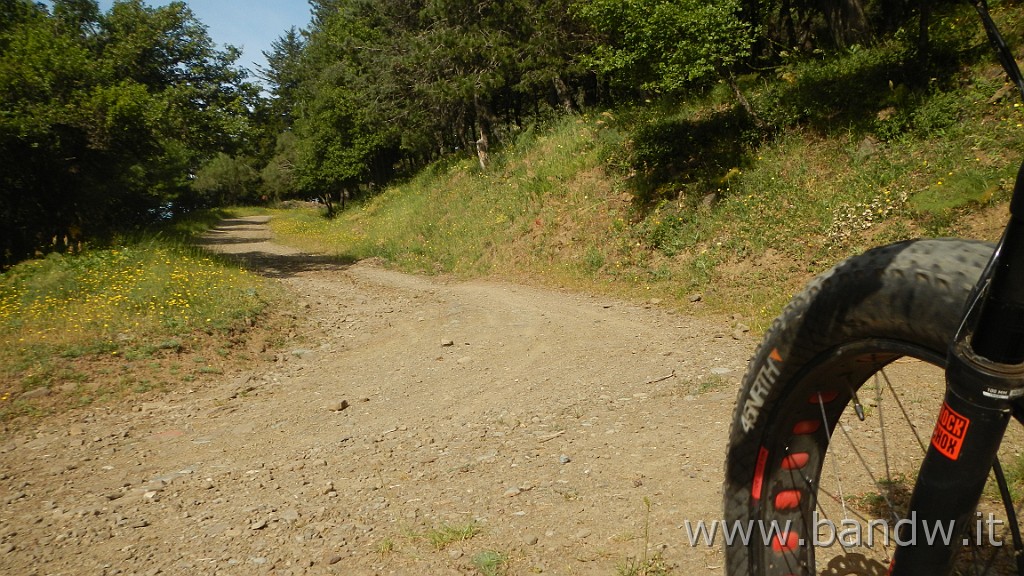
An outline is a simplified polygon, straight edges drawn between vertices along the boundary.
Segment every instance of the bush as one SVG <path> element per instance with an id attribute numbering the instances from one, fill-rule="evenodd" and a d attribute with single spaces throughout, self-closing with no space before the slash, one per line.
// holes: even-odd
<path id="1" fill-rule="evenodd" d="M 732 171 L 749 165 L 751 147 L 747 143 L 753 127 L 748 117 L 736 107 L 727 111 L 715 113 L 703 118 L 692 118 L 680 116 L 664 117 L 642 123 L 633 131 L 632 146 L 632 163 L 636 177 L 633 184 L 636 196 L 644 205 L 677 194 L 680 189 L 696 186 L 691 195 L 698 198 L 716 191 L 718 186 Z"/>

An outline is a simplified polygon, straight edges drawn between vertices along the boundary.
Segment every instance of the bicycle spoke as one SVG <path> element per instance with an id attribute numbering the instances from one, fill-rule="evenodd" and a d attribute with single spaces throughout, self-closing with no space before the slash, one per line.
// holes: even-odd
<path id="1" fill-rule="evenodd" d="M 837 424 L 852 451 L 858 460 L 870 479 L 872 484 L 877 488 L 881 487 L 870 465 L 857 447 L 857 445 L 850 436 L 845 426 L 841 423 Z M 891 500 L 887 494 L 882 494 L 890 510 L 894 510 Z"/>
<path id="2" fill-rule="evenodd" d="M 905 421 L 907 421 L 914 436 L 921 450 L 922 455 L 926 453 L 927 449 L 925 444 L 918 433 L 917 427 L 913 425 L 913 421 L 907 411 L 895 390 L 888 376 L 887 372 L 884 369 L 879 371 L 886 383 L 889 390 L 904 416 Z"/>
<path id="3" fill-rule="evenodd" d="M 840 501 L 843 511 L 843 517 L 847 518 L 847 509 L 844 495 L 842 489 L 842 484 L 838 468 L 838 462 L 834 461 L 833 472 L 834 472 L 837 485 L 839 491 Z M 828 443 L 831 447 L 832 443 L 832 434 L 828 431 L 831 429 L 828 420 L 823 401 L 822 396 L 818 394 L 818 402 L 821 412 L 822 423 L 826 432 Z"/>
<path id="4" fill-rule="evenodd" d="M 878 414 L 879 427 L 881 438 L 881 444 L 887 485 L 884 488 L 886 492 L 886 502 L 890 512 L 890 516 L 893 521 L 898 519 L 896 508 L 891 499 L 891 490 L 894 485 L 891 462 L 890 462 L 888 441 L 884 415 L 882 389 L 881 380 L 883 376 L 889 381 L 884 367 L 874 374 L 876 407 Z M 878 486 L 880 492 L 884 487 Z M 906 421 L 910 424 L 909 420 Z"/>

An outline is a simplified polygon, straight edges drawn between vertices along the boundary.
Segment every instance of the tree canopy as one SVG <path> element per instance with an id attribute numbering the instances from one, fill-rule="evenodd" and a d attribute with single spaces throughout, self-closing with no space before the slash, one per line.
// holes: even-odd
<path id="1" fill-rule="evenodd" d="M 221 151 L 235 152 L 249 128 L 248 113 L 258 92 L 233 65 L 239 54 L 234 48 L 218 50 L 206 30 L 183 1 L 152 9 L 140 0 L 118 0 L 107 13 L 101 13 L 95 0 L 53 0 L 52 9 L 24 0 L 8 0 L 0 4 L 0 231 L 0 251 L 6 264 L 45 246 L 65 246 L 150 220 L 162 204 L 189 196 L 189 179 L 205 161 Z"/>
<path id="2" fill-rule="evenodd" d="M 739 2 L 735 0 L 704 2 L 697 0 L 678 0 L 674 2 L 659 0 L 592 0 L 575 4 L 577 13 L 602 33 L 602 42 L 595 46 L 588 60 L 598 70 L 615 78 L 617 82 L 657 92 L 678 92 L 706 82 L 749 56 L 754 37 L 752 24 L 741 19 Z"/>

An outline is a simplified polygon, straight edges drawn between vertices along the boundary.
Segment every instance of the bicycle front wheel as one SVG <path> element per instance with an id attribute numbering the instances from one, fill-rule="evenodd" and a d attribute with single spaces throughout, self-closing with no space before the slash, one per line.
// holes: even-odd
<path id="1" fill-rule="evenodd" d="M 750 364 L 741 388 L 731 426 L 724 491 L 727 573 L 732 575 L 849 574 L 884 574 L 895 545 L 902 544 L 896 529 L 903 516 L 943 396 L 946 351 L 956 331 L 968 297 L 994 250 L 986 243 L 949 239 L 910 241 L 882 247 L 844 261 L 809 284 L 777 318 Z M 967 573 L 1005 572 L 1006 565 L 992 530 L 1004 526 L 996 491 L 992 506 L 979 506 L 979 532 L 970 536 L 974 558 Z M 941 531 L 928 537 L 944 537 Z"/>

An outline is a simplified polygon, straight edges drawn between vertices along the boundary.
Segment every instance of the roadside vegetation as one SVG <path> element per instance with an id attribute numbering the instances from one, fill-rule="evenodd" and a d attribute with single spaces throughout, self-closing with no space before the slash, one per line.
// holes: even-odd
<path id="1" fill-rule="evenodd" d="M 705 308 L 746 317 L 755 329 L 763 327 L 810 277 L 845 257 L 878 244 L 924 236 L 960 235 L 995 240 L 1024 142 L 1024 109 L 986 53 L 954 70 L 944 81 L 913 89 L 900 81 L 900 44 L 892 43 L 786 69 L 784 79 L 759 87 L 760 78 L 744 78 L 753 102 L 773 101 L 775 114 L 802 120 L 769 138 L 757 138 L 755 128 L 730 104 L 731 92 L 722 84 L 701 99 L 681 105 L 656 103 L 567 117 L 517 135 L 514 145 L 492 155 L 493 165 L 484 171 L 474 159 L 441 163 L 328 219 L 319 206 L 274 211 L 273 229 L 281 242 L 352 259 L 378 257 L 408 271 L 469 276 L 489 275 L 662 302 L 675 308 L 692 309 L 698 294 Z"/>
<path id="2" fill-rule="evenodd" d="M 203 226 L 202 222 L 225 215 L 221 210 L 184 221 L 160 234 L 150 234 L 71 254 L 52 253 L 46 257 L 22 262 L 0 276 L 0 416 L 0 421 L 88 404 L 102 398 L 112 399 L 185 385 L 213 376 L 259 352 L 247 346 L 246 331 L 266 321 L 265 311 L 278 299 L 278 289 L 259 277 L 189 245 L 190 231 Z"/>

